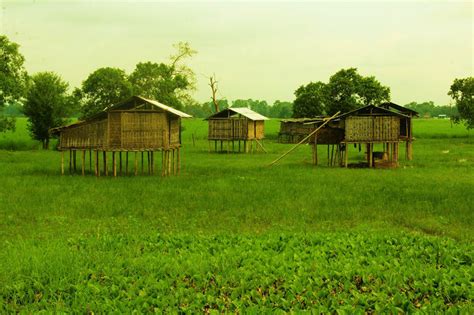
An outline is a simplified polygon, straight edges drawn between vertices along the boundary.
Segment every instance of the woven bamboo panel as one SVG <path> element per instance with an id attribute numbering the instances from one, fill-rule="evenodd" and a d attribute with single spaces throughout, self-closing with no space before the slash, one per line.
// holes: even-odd
<path id="1" fill-rule="evenodd" d="M 180 122 L 179 118 L 175 117 L 171 118 L 170 116 L 170 132 L 171 130 L 170 137 L 170 141 L 171 145 L 175 145 L 180 144 Z"/>
<path id="2" fill-rule="evenodd" d="M 121 149 L 128 150 L 157 149 L 169 146 L 169 127 L 166 113 L 157 113 L 123 112 L 121 115 Z"/>
<path id="3" fill-rule="evenodd" d="M 256 139 L 263 139 L 264 137 L 264 121 L 256 121 Z"/>
<path id="4" fill-rule="evenodd" d="M 242 139 L 240 140 L 248 139 L 247 133 L 249 128 L 247 124 L 252 122 L 252 129 L 253 127 L 253 122 L 246 119 L 240 119 L 231 118 L 227 119 L 211 119 L 208 121 L 209 125 L 208 134 L 208 139 L 213 140 L 235 140 Z"/>
<path id="5" fill-rule="evenodd" d="M 109 146 L 112 148 L 120 148 L 121 146 L 121 112 L 109 112 L 108 115 L 108 126 L 109 142 Z"/>
<path id="6" fill-rule="evenodd" d="M 368 142 L 373 141 L 396 141 L 399 139 L 400 125 L 400 119 L 395 116 L 355 116 L 353 117 L 348 117 L 345 122 L 345 141 L 366 141 Z"/>
<path id="7" fill-rule="evenodd" d="M 61 132 L 60 138 L 60 142 L 59 149 L 80 149 L 97 148 L 101 148 L 105 147 L 107 140 L 107 120 L 100 121 L 94 121 L 87 124 L 81 125 L 67 129 Z"/>

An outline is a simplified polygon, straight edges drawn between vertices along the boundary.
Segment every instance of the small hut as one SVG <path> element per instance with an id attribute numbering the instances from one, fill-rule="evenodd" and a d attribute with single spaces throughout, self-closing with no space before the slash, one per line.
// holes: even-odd
<path id="1" fill-rule="evenodd" d="M 94 174 L 99 177 L 101 173 L 99 158 L 102 151 L 103 175 L 108 175 L 110 166 L 107 162 L 109 154 L 112 159 L 111 171 L 113 176 L 117 176 L 117 163 L 119 174 L 129 174 L 129 152 L 134 153 L 134 175 L 138 174 L 139 163 L 141 159 L 141 173 L 144 173 L 144 164 L 149 174 L 154 174 L 155 156 L 155 151 L 162 151 L 162 175 L 177 174 L 180 169 L 181 123 L 181 118 L 190 118 L 190 115 L 155 101 L 139 96 L 134 96 L 129 99 L 107 108 L 98 114 L 86 120 L 49 130 L 53 135 L 57 135 L 59 139 L 58 148 L 61 152 L 61 173 L 64 174 L 64 152 L 69 150 L 69 168 L 71 172 L 76 170 L 76 153 L 81 152 L 81 166 L 83 175 L 85 174 L 86 162 L 86 152 L 89 152 L 89 169 L 92 173 L 92 164 L 94 164 Z M 125 156 L 125 170 L 123 170 L 122 159 L 122 152 Z"/>
<path id="2" fill-rule="evenodd" d="M 261 141 L 264 137 L 264 122 L 267 118 L 247 108 L 227 108 L 206 118 L 209 125 L 208 134 L 209 146 L 214 140 L 214 149 L 218 152 L 218 142 L 220 142 L 220 150 L 223 151 L 225 142 L 227 152 L 235 152 L 237 145 L 239 153 L 241 151 L 241 143 L 243 143 L 243 152 L 254 151 L 253 143 L 255 143 L 255 150 L 265 150 Z"/>

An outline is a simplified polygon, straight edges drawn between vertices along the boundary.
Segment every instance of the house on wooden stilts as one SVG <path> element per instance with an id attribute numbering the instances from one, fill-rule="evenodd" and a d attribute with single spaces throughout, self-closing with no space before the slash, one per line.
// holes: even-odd
<path id="1" fill-rule="evenodd" d="M 264 135 L 264 122 L 267 118 L 247 108 L 227 108 L 206 118 L 209 126 L 208 132 L 209 148 L 211 152 L 211 142 L 214 142 L 214 151 L 241 152 L 251 152 L 261 150 L 266 152 L 262 142 Z"/>
<path id="2" fill-rule="evenodd" d="M 155 152 L 161 151 L 161 175 L 165 176 L 180 173 L 181 118 L 190 118 L 191 116 L 178 110 L 155 101 L 139 96 L 134 96 L 129 99 L 107 108 L 98 114 L 88 119 L 65 126 L 51 129 L 50 133 L 59 137 L 58 149 L 61 153 L 61 173 L 64 174 L 64 161 L 65 152 L 69 151 L 69 169 L 71 173 L 77 170 L 76 156 L 78 152 L 81 156 L 81 172 L 83 176 L 86 172 L 87 159 L 89 164 L 89 171 L 97 176 L 110 174 L 114 176 L 132 173 L 136 175 L 146 173 L 155 174 Z M 133 171 L 128 161 L 132 160 Z M 100 160 L 102 156 L 102 164 Z"/>

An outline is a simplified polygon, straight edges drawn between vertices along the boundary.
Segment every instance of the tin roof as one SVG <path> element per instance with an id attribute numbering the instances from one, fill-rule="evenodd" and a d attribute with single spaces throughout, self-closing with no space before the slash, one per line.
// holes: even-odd
<path id="1" fill-rule="evenodd" d="M 257 121 L 262 120 L 268 120 L 268 118 L 248 108 L 242 107 L 230 107 L 212 115 L 207 118 L 206 119 L 206 120 L 212 118 L 227 118 L 235 114 L 239 114 L 250 119 L 251 120 Z"/>

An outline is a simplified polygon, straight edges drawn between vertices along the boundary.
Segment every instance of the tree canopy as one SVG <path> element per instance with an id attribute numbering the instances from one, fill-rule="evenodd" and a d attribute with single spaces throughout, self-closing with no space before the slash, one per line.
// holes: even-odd
<path id="1" fill-rule="evenodd" d="M 466 77 L 468 78 L 455 79 L 453 83 L 450 88 L 448 95 L 454 99 L 459 115 L 460 119 L 464 121 L 468 129 L 474 128 L 474 77 Z"/>
<path id="2" fill-rule="evenodd" d="M 19 45 L 10 41 L 5 35 L 0 35 L 0 113 L 1 113 L 6 104 L 17 101 L 24 97 L 28 81 L 28 76 L 24 66 L 24 62 L 25 60 L 23 56 L 19 51 Z M 0 119 L 0 132 L 14 128 L 14 119 L 5 117 L 1 114 Z"/>
<path id="3" fill-rule="evenodd" d="M 311 82 L 305 86 L 303 85 L 298 88 L 294 93 L 296 97 L 293 103 L 293 116 L 297 118 L 308 117 L 313 117 L 324 114 L 326 105 L 326 86 L 323 82 L 317 81 L 319 82 Z"/>
<path id="4" fill-rule="evenodd" d="M 325 114 L 332 115 L 338 111 L 347 112 L 368 105 L 375 105 L 390 100 L 390 89 L 383 85 L 372 76 L 364 77 L 357 72 L 357 68 L 351 68 L 347 69 L 342 69 L 330 77 L 328 83 L 318 82 L 310 82 L 309 84 L 300 86 L 295 92 L 295 97 L 293 112 L 293 117 L 310 117 Z"/>
<path id="5" fill-rule="evenodd" d="M 48 149 L 50 137 L 48 129 L 60 126 L 66 123 L 66 117 L 68 117 L 71 109 L 70 104 L 70 98 L 67 94 L 68 84 L 62 80 L 60 76 L 52 72 L 42 72 L 32 76 L 32 83 L 27 95 L 26 101 L 23 110 L 29 121 L 28 126 L 33 139 L 41 141 L 44 149 Z"/>
<path id="6" fill-rule="evenodd" d="M 104 68 L 100 68 L 90 74 L 86 80 L 82 83 L 82 87 L 80 90 L 76 90 L 74 94 L 80 97 L 82 105 L 81 110 L 82 114 L 82 118 L 88 118 L 102 111 L 107 107 L 124 100 L 132 95 L 132 86 L 128 80 L 125 71 L 117 68 L 106 67 Z"/>

